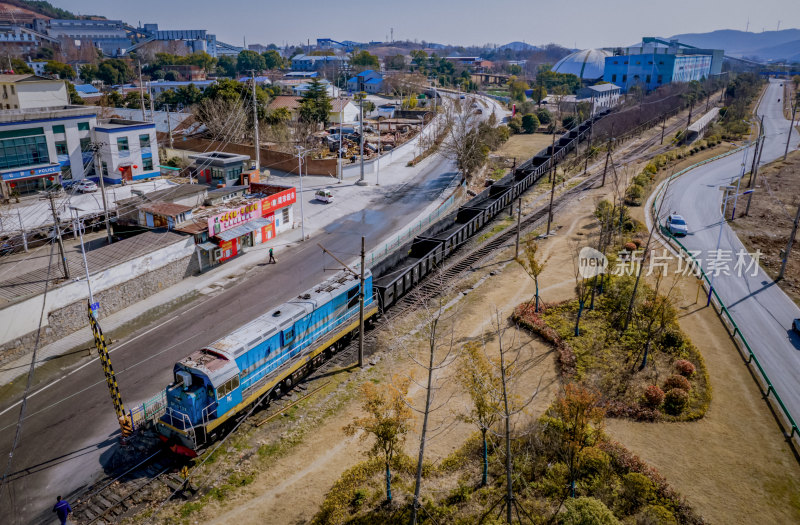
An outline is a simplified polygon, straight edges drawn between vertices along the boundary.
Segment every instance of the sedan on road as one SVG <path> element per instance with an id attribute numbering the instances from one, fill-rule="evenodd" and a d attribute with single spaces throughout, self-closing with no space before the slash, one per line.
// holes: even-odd
<path id="1" fill-rule="evenodd" d="M 688 234 L 688 227 L 683 217 L 680 215 L 674 213 L 669 215 L 666 224 L 669 233 L 676 236 L 680 235 L 684 236 Z"/>
<path id="2" fill-rule="evenodd" d="M 82 193 L 92 192 L 97 191 L 98 187 L 92 180 L 84 179 L 74 186 L 76 190 Z"/>

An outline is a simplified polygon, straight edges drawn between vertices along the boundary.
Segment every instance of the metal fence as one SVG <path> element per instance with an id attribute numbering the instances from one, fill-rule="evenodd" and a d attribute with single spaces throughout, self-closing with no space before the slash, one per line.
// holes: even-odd
<path id="1" fill-rule="evenodd" d="M 664 185 L 653 200 L 651 212 L 655 223 L 653 227 L 657 227 L 670 243 L 677 245 L 680 254 L 688 259 L 700 273 L 699 277 L 705 288 L 709 290 L 713 299 L 711 303 L 725 326 L 730 336 L 738 345 L 740 349 L 747 357 L 747 364 L 754 364 L 767 388 L 764 394 L 767 399 L 772 395 L 791 428 L 788 438 L 793 438 L 795 434 L 800 435 L 800 431 L 792 415 L 789 411 L 763 368 L 749 343 L 730 314 L 728 308 L 711 285 L 710 280 L 696 259 L 683 244 L 679 241 L 665 228 L 659 222 L 656 205 L 659 197 L 666 186 Z M 681 175 L 692 169 L 723 157 L 729 156 L 749 146 L 743 146 L 690 166 L 673 175 L 670 179 Z"/>
<path id="2" fill-rule="evenodd" d="M 166 391 L 162 390 L 151 398 L 140 405 L 133 408 L 129 413 L 133 425 L 134 431 L 152 420 L 156 420 L 164 414 L 166 410 Z"/>

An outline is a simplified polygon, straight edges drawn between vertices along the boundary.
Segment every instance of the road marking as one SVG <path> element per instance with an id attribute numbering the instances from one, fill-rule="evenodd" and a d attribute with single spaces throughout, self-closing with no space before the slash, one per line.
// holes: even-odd
<path id="1" fill-rule="evenodd" d="M 109 353 L 113 352 L 149 333 L 163 326 L 205 303 L 204 301 L 181 313 L 153 327 L 118 345 L 112 345 L 112 348 Z M 46 390 L 52 386 L 58 383 L 99 360 L 100 359 L 96 357 L 57 379 L 49 383 L 40 389 L 35 391 L 28 395 L 27 399 L 30 399 L 36 395 Z M 0 417 L 10 410 L 18 406 L 22 403 L 21 399 L 0 412 Z M 145 361 L 142 361 L 131 366 L 120 372 L 120 374 L 140 364 Z M 0 431 L 4 430 L 9 427 L 3 427 Z M 164 352 L 161 352 L 150 357 L 153 357 Z M 174 348 L 175 344 L 167 349 Z M 91 385 L 86 388 L 90 388 L 96 385 Z M 84 391 L 85 389 L 76 393 L 76 394 Z"/>

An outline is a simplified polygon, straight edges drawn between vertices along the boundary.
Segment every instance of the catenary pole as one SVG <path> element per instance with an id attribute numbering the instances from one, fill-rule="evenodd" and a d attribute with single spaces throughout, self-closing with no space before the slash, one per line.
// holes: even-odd
<path id="1" fill-rule="evenodd" d="M 780 271 L 777 279 L 779 280 L 783 279 L 785 271 L 786 266 L 788 261 L 795 238 L 798 226 L 798 222 L 800 222 L 800 206 L 799 204 L 794 221 L 792 231 L 786 248 L 783 254 L 782 262 Z"/>
<path id="2" fill-rule="evenodd" d="M 255 168 L 260 175 L 260 145 L 259 132 L 258 109 L 256 93 L 256 85 L 255 70 L 251 70 L 252 80 L 253 111 L 254 131 L 254 142 Z"/>
<path id="3" fill-rule="evenodd" d="M 108 243 L 111 244 L 112 240 L 106 196 L 106 192 L 104 184 L 104 174 L 102 170 L 102 165 L 100 161 L 99 152 L 104 143 L 100 142 L 90 142 L 90 148 L 93 152 L 95 166 L 95 170 L 98 175 L 100 185 L 104 214 L 104 219 Z"/>
<path id="4" fill-rule="evenodd" d="M 141 61 L 137 60 L 138 64 L 139 82 L 140 101 L 142 114 L 142 120 L 146 122 L 146 112 L 144 100 L 144 89 L 142 77 Z"/>
<path id="5" fill-rule="evenodd" d="M 785 161 L 788 155 L 788 152 L 793 129 L 794 127 L 794 120 L 798 104 L 799 103 L 794 103 L 792 108 L 792 112 L 790 122 L 785 149 L 783 160 Z"/>
<path id="6" fill-rule="evenodd" d="M 305 152 L 301 146 L 297 146 L 298 154 L 297 152 L 298 162 L 298 173 L 300 181 L 300 190 L 299 195 L 301 210 L 301 230 L 302 240 L 305 241 L 304 218 L 304 212 L 303 203 L 304 199 L 303 194 L 302 166 L 302 159 Z"/>
<path id="7" fill-rule="evenodd" d="M 61 257 L 63 273 L 65 279 L 70 279 L 69 269 L 66 257 L 60 228 L 59 221 L 54 201 L 54 197 L 52 193 L 48 191 L 48 198 L 54 222 L 54 232 L 56 236 Z"/>
<path id="8" fill-rule="evenodd" d="M 358 359 L 358 364 L 359 368 L 363 368 L 364 352 L 364 313 L 365 301 L 365 237 L 362 235 L 361 242 L 360 265 L 360 290 L 359 313 L 359 336 Z"/>

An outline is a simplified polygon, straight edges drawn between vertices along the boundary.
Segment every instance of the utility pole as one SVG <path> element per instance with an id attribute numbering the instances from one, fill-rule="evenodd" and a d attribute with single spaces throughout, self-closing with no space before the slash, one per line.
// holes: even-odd
<path id="1" fill-rule="evenodd" d="M 795 239 L 796 233 L 798 226 L 798 222 L 800 222 L 800 206 L 799 204 L 794 221 L 792 231 L 786 248 L 783 252 L 782 262 L 780 271 L 777 280 L 783 279 L 785 270 L 791 251 L 793 243 Z"/>
<path id="2" fill-rule="evenodd" d="M 662 122 L 661 133 L 661 137 L 660 144 L 664 145 L 663 144 L 664 137 L 665 131 L 666 121 L 667 117 L 665 112 Z"/>
<path id="3" fill-rule="evenodd" d="M 763 129 L 763 115 L 761 119 L 760 134 L 759 138 L 760 140 L 760 148 L 758 140 L 756 146 L 756 150 L 753 155 L 753 166 L 749 183 L 749 188 L 753 188 L 755 185 L 759 168 L 760 160 L 765 141 L 765 135 Z M 748 200 L 745 212 L 745 216 L 749 216 L 749 211 L 753 194 L 752 190 L 748 196 Z"/>
<path id="4" fill-rule="evenodd" d="M 694 103 L 694 96 L 693 94 L 690 103 L 690 110 L 688 115 L 687 124 L 687 130 L 691 124 L 691 120 Z"/>
<path id="5" fill-rule="evenodd" d="M 23 244 L 24 250 L 27 254 L 28 250 L 27 238 L 23 222 L 21 216 L 20 210 L 21 209 L 17 208 L 18 217 L 20 225 Z"/>
<path id="6" fill-rule="evenodd" d="M 142 115 L 142 120 L 146 122 L 146 113 L 144 99 L 144 95 L 142 75 L 141 65 L 141 61 L 137 60 L 138 64 L 139 82 L 140 100 Z"/>
<path id="7" fill-rule="evenodd" d="M 104 174 L 102 170 L 102 165 L 99 156 L 99 152 L 104 143 L 100 142 L 92 142 L 88 147 L 92 150 L 95 164 L 95 169 L 99 176 L 103 207 L 107 238 L 108 243 L 111 244 L 112 242 L 111 230 L 109 220 L 109 216 L 107 206 L 106 193 L 104 183 Z"/>
<path id="8" fill-rule="evenodd" d="M 379 179 L 380 166 L 381 148 L 381 138 L 380 121 L 380 117 L 378 117 L 377 120 L 378 145 L 377 148 L 377 157 L 375 161 L 376 171 L 376 186 L 380 186 Z"/>
<path id="9" fill-rule="evenodd" d="M 363 368 L 364 348 L 364 322 L 365 290 L 365 238 L 363 235 L 361 239 L 360 268 L 360 291 L 359 314 L 359 338 L 358 361 L 359 368 Z"/>
<path id="10" fill-rule="evenodd" d="M 545 234 L 547 236 L 549 236 L 552 221 L 553 217 L 553 207 L 555 184 L 556 177 L 555 168 L 555 161 L 551 166 L 551 191 L 549 205 L 547 226 Z M 552 162 L 552 156 L 551 159 Z"/>
<path id="11" fill-rule="evenodd" d="M 54 232 L 56 236 L 61 257 L 64 279 L 70 279 L 70 275 L 67 260 L 65 254 L 63 242 L 57 213 L 54 201 L 54 197 L 52 193 L 48 191 L 48 197 L 54 222 Z"/>
<path id="12" fill-rule="evenodd" d="M 174 147 L 172 131 L 170 119 L 170 117 L 169 104 L 165 105 L 166 109 L 167 117 L 168 132 L 169 138 L 169 144 L 171 150 Z"/>
<path id="13" fill-rule="evenodd" d="M 342 104 L 340 114 L 339 144 L 338 159 L 338 183 L 341 183 L 343 180 L 343 114 L 344 104 Z M 337 66 L 338 69 L 338 63 Z"/>
<path id="14" fill-rule="evenodd" d="M 300 146 L 296 146 L 298 151 L 297 155 L 298 161 L 298 173 L 300 180 L 300 190 L 298 198 L 300 200 L 301 212 L 301 230 L 302 240 L 305 241 L 304 221 L 303 194 L 302 169 L 302 159 L 305 153 L 304 149 Z"/>
<path id="15" fill-rule="evenodd" d="M 359 316 L 359 339 L 358 362 L 359 368 L 363 367 L 364 343 L 365 287 L 365 237 L 362 235 L 361 246 L 361 256 L 360 274 L 355 271 L 329 251 L 322 244 L 317 243 L 319 247 L 341 265 L 345 271 L 360 279 L 360 293 Z"/>
<path id="16" fill-rule="evenodd" d="M 587 143 L 585 164 L 584 173 L 584 177 L 588 170 L 588 165 L 591 148 L 593 133 L 593 125 L 595 109 L 595 100 L 593 94 L 592 99 L 592 103 L 590 117 L 590 124 L 589 135 Z"/>
<path id="17" fill-rule="evenodd" d="M 150 110 L 151 120 L 154 124 L 155 122 L 154 105 L 154 97 L 152 91 L 151 83 L 152 82 L 148 81 L 148 93 L 150 101 Z"/>
<path id="18" fill-rule="evenodd" d="M 255 168 L 260 175 L 260 151 L 259 128 L 257 105 L 255 70 L 251 70 L 253 87 L 252 89 L 253 103 L 254 134 L 255 160 Z"/>
<path id="19" fill-rule="evenodd" d="M 794 120 L 798 104 L 799 103 L 793 103 L 792 112 L 789 129 L 787 136 L 785 151 L 783 159 L 785 161 L 788 155 L 788 151 L 791 137 L 794 126 Z"/>
<path id="20" fill-rule="evenodd" d="M 360 127 L 359 140 L 360 162 L 360 178 L 356 184 L 360 186 L 364 186 L 368 184 L 365 180 L 364 167 L 364 126 L 363 101 L 365 97 L 365 92 L 359 92 L 359 119 Z"/>
<path id="21" fill-rule="evenodd" d="M 521 201 L 521 195 L 518 199 L 517 220 L 516 232 L 515 251 L 515 258 L 519 257 L 520 236 L 521 222 L 521 210 L 522 206 Z"/>
<path id="22" fill-rule="evenodd" d="M 607 145 L 607 156 L 606 156 L 601 185 L 602 188 L 605 183 L 606 176 L 609 160 L 611 156 L 612 146 L 612 142 L 613 138 L 609 138 Z"/>

